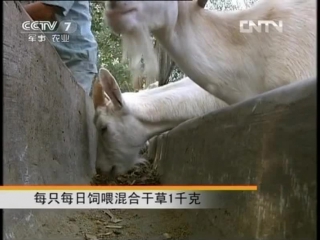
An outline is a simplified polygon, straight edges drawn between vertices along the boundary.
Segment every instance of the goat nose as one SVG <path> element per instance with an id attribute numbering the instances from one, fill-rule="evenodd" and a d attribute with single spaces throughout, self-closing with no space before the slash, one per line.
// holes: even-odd
<path id="1" fill-rule="evenodd" d="M 112 9 L 116 8 L 117 4 L 117 1 L 113 0 L 114 1 L 109 1 L 109 8 Z"/>

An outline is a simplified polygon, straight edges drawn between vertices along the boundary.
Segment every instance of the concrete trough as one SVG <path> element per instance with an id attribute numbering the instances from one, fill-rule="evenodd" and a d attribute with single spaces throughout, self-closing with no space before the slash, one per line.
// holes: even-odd
<path id="1" fill-rule="evenodd" d="M 309 79 L 291 84 L 260 95 L 255 98 L 209 114 L 203 117 L 187 121 L 169 132 L 158 137 L 156 152 L 156 165 L 162 175 L 163 184 L 258 184 L 258 192 L 238 194 L 239 198 L 232 209 L 224 210 L 215 209 L 211 210 L 185 211 L 185 217 L 196 223 L 201 223 L 202 229 L 211 236 L 223 237 L 221 239 L 239 239 L 227 237 L 243 237 L 243 239 L 299 239 L 303 240 L 316 239 L 316 100 L 316 79 Z"/>
<path id="2" fill-rule="evenodd" d="M 75 81 L 70 72 L 63 63 L 55 50 L 48 41 L 42 42 L 28 42 L 28 34 L 21 33 L 21 25 L 23 21 L 30 20 L 20 3 L 6 0 L 3 4 L 4 10 L 4 38 L 3 42 L 4 52 L 4 71 L 3 75 L 4 97 L 4 150 L 3 154 L 4 184 L 88 184 L 94 172 L 95 150 L 95 129 L 92 121 L 94 112 L 92 101 Z M 69 211 L 56 210 L 46 211 L 20 210 L 4 210 L 4 239 L 23 239 L 22 236 L 29 236 L 33 239 L 44 238 L 39 227 L 46 223 L 54 225 L 60 222 L 63 215 Z"/>

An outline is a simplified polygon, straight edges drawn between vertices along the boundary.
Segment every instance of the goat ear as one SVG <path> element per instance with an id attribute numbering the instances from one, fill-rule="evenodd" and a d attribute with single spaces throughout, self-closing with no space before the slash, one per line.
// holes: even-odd
<path id="1" fill-rule="evenodd" d="M 199 7 L 204 8 L 208 0 L 197 0 L 197 3 Z"/>
<path id="2" fill-rule="evenodd" d="M 100 106 L 105 106 L 105 101 L 103 88 L 100 82 L 99 81 L 95 81 L 94 83 L 93 90 L 93 99 L 94 107 L 95 109 Z"/>
<path id="3" fill-rule="evenodd" d="M 99 71 L 99 78 L 105 92 L 109 97 L 112 102 L 117 109 L 121 109 L 123 105 L 123 101 L 121 91 L 117 82 L 113 76 L 107 69 L 103 68 L 102 67 Z"/>

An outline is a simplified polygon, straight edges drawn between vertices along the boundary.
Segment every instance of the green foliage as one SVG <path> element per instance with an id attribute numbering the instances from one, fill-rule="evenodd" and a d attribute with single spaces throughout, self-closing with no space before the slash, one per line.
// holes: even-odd
<path id="1" fill-rule="evenodd" d="M 91 1 L 90 3 L 92 19 L 92 30 L 98 44 L 99 53 L 98 51 L 99 60 L 98 67 L 105 67 L 111 72 L 118 82 L 120 87 L 122 91 L 132 91 L 130 76 L 127 64 L 121 63 L 122 53 L 121 45 L 121 41 L 120 37 L 116 35 L 108 28 L 104 22 L 103 18 L 104 10 L 104 4 L 100 2 L 94 1 L 96 2 Z"/>
<path id="2" fill-rule="evenodd" d="M 236 0 L 238 1 L 230 0 L 209 0 L 206 7 L 207 8 L 211 10 L 226 11 L 232 11 L 240 9 L 245 9 L 249 7 L 257 1 L 258 0 Z"/>

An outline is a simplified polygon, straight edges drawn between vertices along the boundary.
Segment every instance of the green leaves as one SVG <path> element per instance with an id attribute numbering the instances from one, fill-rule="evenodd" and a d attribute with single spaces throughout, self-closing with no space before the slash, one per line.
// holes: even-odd
<path id="1" fill-rule="evenodd" d="M 104 4 L 100 2 L 96 1 L 95 2 L 91 1 L 90 3 L 92 18 L 92 30 L 98 44 L 99 53 L 99 67 L 106 67 L 114 76 L 117 80 L 122 91 L 130 91 L 134 89 L 130 88 L 131 84 L 130 75 L 127 64 L 121 63 L 122 56 L 121 41 L 120 37 L 112 33 L 112 31 L 108 28 L 104 22 L 103 16 L 104 12 Z"/>

